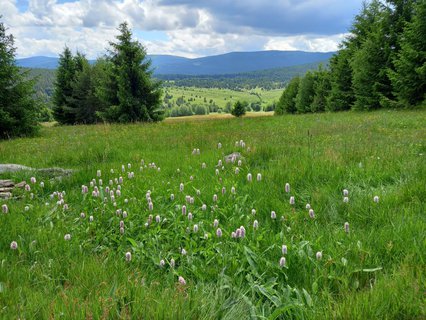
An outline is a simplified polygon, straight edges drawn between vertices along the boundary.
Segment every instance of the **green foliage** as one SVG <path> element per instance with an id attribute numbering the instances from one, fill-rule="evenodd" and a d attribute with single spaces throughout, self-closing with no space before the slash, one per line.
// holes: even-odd
<path id="1" fill-rule="evenodd" d="M 326 110 L 327 102 L 328 95 L 331 88 L 330 81 L 330 72 L 327 70 L 325 70 L 320 67 L 319 70 L 314 72 L 315 77 L 314 88 L 314 97 L 310 107 L 311 112 L 321 112 Z"/>
<path id="2" fill-rule="evenodd" d="M 290 82 L 286 88 L 283 92 L 278 102 L 275 110 L 275 114 L 277 115 L 281 115 L 285 113 L 294 113 L 297 111 L 296 106 L 296 97 L 299 89 L 300 79 L 299 77 L 294 77 Z"/>
<path id="3" fill-rule="evenodd" d="M 150 70 L 151 62 L 146 60 L 146 52 L 144 47 L 137 41 L 132 41 L 132 32 L 128 27 L 127 23 L 121 23 L 118 29 L 120 33 L 116 38 L 117 42 L 110 42 L 111 48 L 107 59 L 109 63 L 108 78 L 104 86 L 104 93 L 100 96 L 109 107 L 104 111 L 98 112 L 104 120 L 111 122 L 117 122 L 158 121 L 163 119 L 163 113 L 160 108 L 161 98 L 160 82 L 152 80 L 152 71 Z"/>
<path id="4" fill-rule="evenodd" d="M 315 83 L 316 79 L 315 74 L 311 72 L 307 72 L 303 78 L 300 81 L 298 92 L 295 99 L 295 107 L 298 113 L 304 113 L 312 111 L 310 107 L 313 101 L 315 93 L 314 88 Z"/>
<path id="5" fill-rule="evenodd" d="M 395 70 L 390 72 L 395 95 L 397 96 L 399 102 L 406 106 L 421 104 L 426 98 L 426 1 L 419 1 L 414 9 L 415 11 L 412 21 L 408 23 L 401 36 L 399 44 L 401 48 L 394 62 Z"/>
<path id="6" fill-rule="evenodd" d="M 13 35 L 7 35 L 5 25 L 0 21 L 0 139 L 34 135 L 38 130 L 38 124 L 37 120 L 40 109 L 38 102 L 33 99 L 34 92 L 33 88 L 34 80 L 28 80 L 28 74 L 15 65 L 15 57 L 16 49 L 14 46 L 14 39 Z"/>
<path id="7" fill-rule="evenodd" d="M 234 105 L 231 111 L 231 114 L 236 117 L 240 117 L 244 115 L 245 115 L 246 111 L 246 106 L 244 106 L 248 104 L 243 102 L 237 101 Z"/>

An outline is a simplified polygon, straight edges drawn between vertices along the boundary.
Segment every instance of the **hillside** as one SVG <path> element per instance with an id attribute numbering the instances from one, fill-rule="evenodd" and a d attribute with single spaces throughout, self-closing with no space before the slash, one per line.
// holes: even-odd
<path id="1" fill-rule="evenodd" d="M 169 55 L 149 55 L 152 61 L 152 65 L 155 75 L 175 74 L 192 75 L 210 75 L 233 74 L 276 68 L 280 68 L 319 62 L 328 60 L 335 52 L 322 53 L 318 52 L 288 51 L 259 51 L 257 52 L 235 52 L 219 55 L 205 57 L 192 59 Z M 21 59 L 17 59 L 18 66 L 29 68 L 56 69 L 58 63 L 58 57 L 51 57 L 39 56 Z"/>

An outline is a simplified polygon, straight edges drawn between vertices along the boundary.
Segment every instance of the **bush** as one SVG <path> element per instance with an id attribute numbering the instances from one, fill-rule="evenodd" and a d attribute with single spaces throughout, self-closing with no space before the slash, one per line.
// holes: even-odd
<path id="1" fill-rule="evenodd" d="M 245 115 L 246 111 L 246 109 L 243 103 L 239 101 L 237 101 L 234 105 L 233 109 L 231 110 L 231 114 L 236 117 L 239 117 Z"/>

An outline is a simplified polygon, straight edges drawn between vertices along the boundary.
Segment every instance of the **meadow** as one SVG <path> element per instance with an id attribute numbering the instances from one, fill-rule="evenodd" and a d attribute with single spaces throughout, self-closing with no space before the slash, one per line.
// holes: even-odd
<path id="1" fill-rule="evenodd" d="M 368 113 L 347 112 L 266 117 L 221 118 L 199 117 L 148 124 L 43 127 L 39 137 L 0 141 L 0 163 L 17 163 L 37 168 L 58 167 L 76 170 L 72 176 L 55 179 L 32 172 L 1 174 L 0 179 L 26 180 L 27 190 L 16 190 L 14 199 L 0 200 L 3 212 L 0 216 L 0 318 L 5 319 L 111 319 L 421 319 L 425 317 L 425 280 L 426 111 L 382 111 Z M 227 162 L 225 157 L 235 152 L 241 155 Z"/>
<path id="2" fill-rule="evenodd" d="M 172 103 L 176 104 L 178 98 L 183 98 L 188 103 L 192 105 L 207 105 L 214 104 L 220 109 L 225 110 L 228 103 L 232 106 L 238 101 L 245 101 L 250 104 L 255 103 L 260 105 L 264 108 L 278 101 L 282 93 L 283 89 L 276 89 L 266 90 L 262 88 L 251 89 L 249 90 L 245 89 L 237 90 L 212 88 L 182 87 L 173 86 L 164 88 L 165 94 L 172 97 L 168 100 Z"/>

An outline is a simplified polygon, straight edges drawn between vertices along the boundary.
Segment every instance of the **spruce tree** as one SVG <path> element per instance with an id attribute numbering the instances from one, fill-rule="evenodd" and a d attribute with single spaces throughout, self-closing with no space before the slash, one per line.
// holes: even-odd
<path id="1" fill-rule="evenodd" d="M 315 76 L 314 91 L 314 95 L 313 100 L 310 107 L 311 112 L 320 112 L 325 111 L 327 103 L 327 98 L 329 94 L 330 88 L 330 75 L 329 71 L 323 69 L 321 65 L 320 65 L 319 69 L 314 72 Z"/>
<path id="2" fill-rule="evenodd" d="M 106 110 L 99 113 L 106 121 L 115 122 L 158 121 L 163 119 L 163 112 L 160 108 L 161 104 L 161 94 L 160 83 L 152 79 L 151 61 L 146 59 L 146 49 L 137 41 L 132 41 L 132 32 L 128 27 L 127 23 L 121 23 L 118 29 L 120 33 L 116 38 L 116 42 L 110 42 L 111 49 L 109 50 L 108 61 L 110 62 L 107 76 L 105 80 L 103 88 L 99 90 L 100 96 L 108 106 Z"/>
<path id="3" fill-rule="evenodd" d="M 308 71 L 305 75 L 300 81 L 298 92 L 295 101 L 295 106 L 298 113 L 303 113 L 310 112 L 310 106 L 313 100 L 314 96 L 314 90 L 315 76 L 312 72 Z"/>
<path id="4" fill-rule="evenodd" d="M 403 33 L 400 37 L 400 43 L 401 49 L 394 62 L 395 67 L 395 71 L 390 73 L 394 92 L 400 102 L 405 106 L 412 106 L 422 103 L 426 98 L 426 1 L 419 1 L 415 7 L 414 15 L 412 21 L 408 23 Z"/>
<path id="5" fill-rule="evenodd" d="M 73 95 L 73 83 L 75 79 L 76 71 L 76 62 L 69 48 L 65 47 L 63 52 L 60 56 L 59 61 L 59 65 L 56 71 L 56 80 L 54 84 L 53 103 L 54 104 L 53 111 L 53 115 L 56 121 L 57 121 L 61 124 L 75 124 L 75 113 L 69 105 L 69 102 Z"/>
<path id="6" fill-rule="evenodd" d="M 297 95 L 299 87 L 300 78 L 299 77 L 296 77 L 292 78 L 287 86 L 283 92 L 278 102 L 275 110 L 275 114 L 277 115 L 281 115 L 285 113 L 294 113 L 297 111 L 295 103 L 295 99 Z"/>
<path id="7" fill-rule="evenodd" d="M 246 112 L 245 103 L 243 103 L 239 101 L 237 101 L 234 105 L 231 111 L 231 114 L 236 117 L 240 117 L 244 115 L 245 115 Z"/>
<path id="8" fill-rule="evenodd" d="M 37 120 L 39 112 L 40 106 L 33 98 L 34 90 L 33 88 L 34 84 L 34 80 L 27 80 L 27 74 L 23 72 L 20 68 L 16 66 L 15 59 L 16 48 L 14 46 L 14 39 L 13 35 L 7 35 L 5 25 L 0 21 L 0 138 L 8 138 L 22 136 L 28 136 L 33 135 L 37 132 L 38 126 Z"/>

